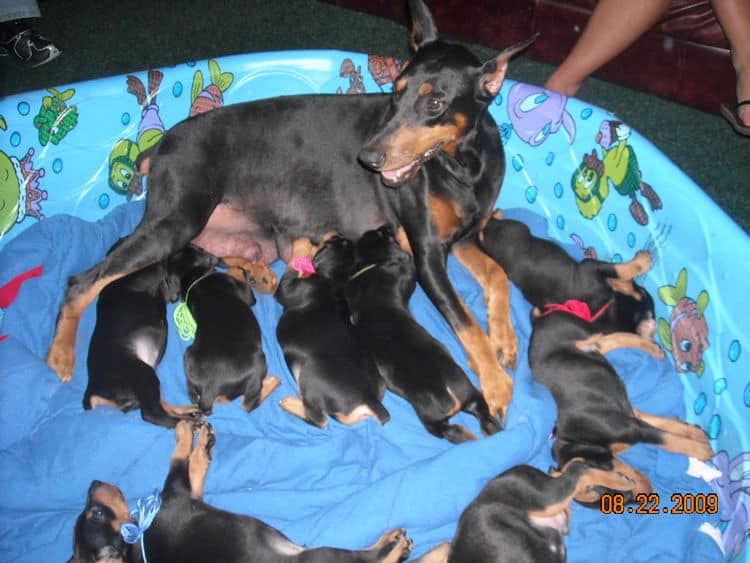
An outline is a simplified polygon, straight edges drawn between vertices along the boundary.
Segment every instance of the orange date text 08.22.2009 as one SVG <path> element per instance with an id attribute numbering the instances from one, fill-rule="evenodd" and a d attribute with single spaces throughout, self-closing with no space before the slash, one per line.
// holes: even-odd
<path id="1" fill-rule="evenodd" d="M 630 503 L 623 493 L 602 494 L 600 502 L 600 511 L 605 514 L 635 514 L 646 515 L 669 514 L 717 514 L 719 510 L 718 496 L 714 493 L 704 494 L 676 493 L 672 494 L 669 503 L 663 505 L 660 499 L 660 495 L 656 493 L 640 494 L 635 495 Z"/>

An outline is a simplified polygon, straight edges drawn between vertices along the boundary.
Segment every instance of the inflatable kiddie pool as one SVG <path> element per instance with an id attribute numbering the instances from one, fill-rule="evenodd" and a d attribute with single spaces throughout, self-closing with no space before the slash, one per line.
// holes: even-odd
<path id="1" fill-rule="evenodd" d="M 361 54 L 331 51 L 302 51 L 235 56 L 37 91 L 0 99 L 0 340 L 0 560 L 33 562 L 66 560 L 72 554 L 72 529 L 92 479 L 114 482 L 123 489 L 131 505 L 162 485 L 175 439 L 171 431 L 142 422 L 138 411 L 126 414 L 107 408 L 84 412 L 81 401 L 86 383 L 85 356 L 95 317 L 94 306 L 87 309 L 78 334 L 78 362 L 72 383 L 62 385 L 43 361 L 68 276 L 89 268 L 138 223 L 144 207 L 145 192 L 128 203 L 123 192 L 137 155 L 158 141 L 164 129 L 193 114 L 236 102 L 281 95 L 322 92 L 346 95 L 387 91 L 401 61 Z M 619 351 L 607 355 L 625 382 L 635 407 L 661 415 L 682 417 L 705 428 L 718 455 L 706 465 L 648 446 L 635 446 L 622 457 L 650 476 L 657 494 L 635 510 L 610 505 L 597 511 L 575 506 L 567 542 L 569 561 L 719 561 L 742 557 L 750 524 L 750 323 L 743 280 L 750 278 L 750 240 L 701 190 L 649 142 L 606 111 L 537 87 L 508 80 L 491 108 L 506 146 L 507 171 L 498 205 L 510 216 L 526 221 L 535 233 L 561 242 L 575 257 L 592 256 L 611 261 L 627 260 L 644 247 L 654 253 L 654 267 L 641 281 L 656 299 L 659 341 L 669 358 L 660 362 L 638 351 Z M 529 306 L 514 288 L 511 309 L 521 348 L 505 432 L 457 447 L 426 434 L 407 402 L 389 393 L 384 401 L 393 418 L 383 428 L 369 420 L 350 429 L 333 421 L 325 431 L 314 428 L 280 410 L 279 399 L 297 391 L 274 336 L 280 307 L 270 296 L 260 296 L 254 310 L 260 323 L 270 372 L 281 376 L 283 386 L 249 415 L 237 403 L 218 405 L 210 418 L 218 439 L 206 485 L 206 500 L 215 506 L 259 517 L 301 544 L 357 548 L 372 544 L 384 530 L 403 525 L 415 542 L 414 558 L 453 535 L 459 514 L 488 480 L 517 463 L 528 463 L 545 470 L 552 464 L 549 452 L 556 408 L 548 392 L 532 380 L 525 357 L 529 333 Z M 159 370 L 164 397 L 174 404 L 188 404 L 181 356 L 186 346 L 171 323 L 167 352 Z M 416 318 L 446 345 L 471 377 L 464 352 L 440 315 L 419 289 L 410 303 Z M 451 257 L 448 271 L 458 291 L 484 324 L 487 317 L 480 288 Z M 479 435 L 475 421 L 460 414 L 457 419 Z"/>

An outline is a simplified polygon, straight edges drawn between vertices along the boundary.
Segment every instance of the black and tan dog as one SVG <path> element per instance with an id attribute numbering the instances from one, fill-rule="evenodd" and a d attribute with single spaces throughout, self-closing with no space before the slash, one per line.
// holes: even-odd
<path id="1" fill-rule="evenodd" d="M 226 403 L 242 396 L 242 407 L 248 412 L 257 407 L 280 383 L 279 377 L 267 376 L 267 363 L 262 347 L 260 326 L 251 309 L 256 301 L 251 285 L 264 294 L 275 291 L 276 281 L 274 273 L 264 264 L 245 263 L 241 258 L 223 261 L 193 245 L 189 245 L 168 259 L 170 286 L 177 288 L 195 323 L 194 341 L 184 353 L 184 366 L 189 396 L 205 415 L 211 414 L 214 403 Z M 230 266 L 226 273 L 215 269 L 219 265 Z"/>
<path id="2" fill-rule="evenodd" d="M 416 287 L 416 268 L 410 255 L 401 248 L 390 228 L 382 227 L 365 233 L 356 243 L 355 252 L 356 271 L 347 285 L 347 296 L 356 330 L 362 342 L 369 350 L 390 390 L 403 397 L 411 403 L 425 428 L 434 435 L 458 443 L 477 438 L 467 428 L 449 422 L 450 418 L 459 411 L 470 413 L 478 419 L 481 429 L 487 435 L 500 431 L 500 425 L 491 415 L 484 398 L 453 359 L 446 347 L 426 331 L 414 318 L 408 308 L 408 302 Z"/>
<path id="3" fill-rule="evenodd" d="M 131 520 L 129 508 L 122 492 L 114 485 L 98 481 L 92 482 L 88 492 L 85 508 L 78 518 L 74 529 L 74 554 L 68 563 L 140 563 L 146 559 L 150 563 L 204 563 L 208 562 L 239 563 L 255 562 L 264 563 L 304 562 L 309 563 L 397 563 L 406 559 L 411 551 L 412 543 L 402 528 L 386 532 L 370 549 L 355 551 L 327 547 L 311 548 L 296 545 L 279 531 L 257 519 L 214 508 L 202 501 L 205 480 L 215 439 L 211 427 L 205 422 L 196 425 L 183 421 L 176 426 L 177 445 L 171 458 L 170 467 L 161 496 L 161 505 L 153 521 L 143 534 L 143 543 L 126 544 L 121 531 Z M 194 434 L 197 430 L 198 437 L 194 448 Z"/>
<path id="4" fill-rule="evenodd" d="M 174 427 L 179 419 L 201 416 L 197 406 L 172 406 L 161 397 L 160 383 L 155 369 L 164 354 L 167 338 L 166 304 L 169 296 L 166 263 L 162 260 L 144 269 L 122 278 L 107 286 L 98 297 L 96 323 L 89 345 L 87 360 L 88 382 L 83 399 L 83 409 L 93 409 L 103 405 L 111 406 L 125 412 L 140 407 L 143 420 L 166 427 Z"/>
<path id="5" fill-rule="evenodd" d="M 499 364 L 514 365 L 518 346 L 509 316 L 509 284 L 501 268 L 476 246 L 480 225 L 490 216 L 506 169 L 501 138 L 488 106 L 499 92 L 511 57 L 526 48 L 533 39 L 515 45 L 482 64 L 466 47 L 440 41 L 431 14 L 421 0 L 411 0 L 413 57 L 396 78 L 392 95 L 377 94 L 354 96 L 318 95 L 289 96 L 225 106 L 181 122 L 167 131 L 149 158 L 148 206 L 140 224 L 117 251 L 88 271 L 70 279 L 46 361 L 64 382 L 70 380 L 75 360 L 75 337 L 81 314 L 106 284 L 174 253 L 192 241 L 218 257 L 235 256 L 266 263 L 289 258 L 292 241 L 303 236 L 316 240 L 333 230 L 352 240 L 383 223 L 403 229 L 416 261 L 419 282 L 454 330 L 466 351 L 493 414 L 503 417 L 512 393 L 512 380 Z M 454 290 L 446 272 L 446 259 L 450 251 L 477 277 L 495 314 L 487 335 Z"/>
<path id="6" fill-rule="evenodd" d="M 639 348 L 658 358 L 664 358 L 664 352 L 653 339 L 656 327 L 653 299 L 646 290 L 634 282 L 634 278 L 647 272 L 651 266 L 651 255 L 641 250 L 631 262 L 617 264 L 590 259 L 577 262 L 558 244 L 532 235 L 528 227 L 519 221 L 503 219 L 501 211 L 497 211 L 483 229 L 480 239 L 483 250 L 501 265 L 509 277 L 535 309 L 536 316 L 570 301 L 584 303 L 588 309 L 594 330 L 590 338 L 578 344 L 582 349 L 595 350 L 604 353 L 620 347 Z"/>
<path id="7" fill-rule="evenodd" d="M 702 429 L 677 420 L 646 414 L 632 407 L 624 384 L 603 354 L 616 348 L 637 347 L 661 358 L 664 354 L 653 340 L 653 301 L 644 290 L 633 283 L 635 277 L 649 270 L 651 262 L 649 253 L 640 252 L 633 261 L 621 264 L 609 264 L 592 260 L 574 261 L 556 244 L 530 235 L 528 228 L 519 222 L 493 218 L 487 224 L 482 237 L 485 250 L 503 266 L 509 277 L 536 308 L 532 317 L 533 329 L 529 345 L 529 359 L 533 377 L 549 389 L 557 403 L 558 414 L 553 455 L 561 466 L 574 458 L 582 458 L 606 468 L 613 468 L 630 477 L 634 484 L 634 493 L 650 492 L 651 486 L 646 476 L 615 458 L 616 454 L 637 443 L 653 444 L 706 461 L 714 455 Z M 573 299 L 587 304 L 585 314 L 574 314 L 570 309 L 547 306 Z"/>
<path id="8" fill-rule="evenodd" d="M 562 537 L 567 534 L 570 517 L 570 505 L 573 500 L 589 503 L 597 501 L 603 493 L 626 491 L 632 488 L 632 482 L 622 474 L 597 469 L 580 460 L 573 460 L 560 472 L 544 473 L 528 465 L 515 466 L 489 482 L 462 514 L 452 542 L 441 544 L 419 559 L 418 563 L 565 563 L 567 552 Z"/>
<path id="9" fill-rule="evenodd" d="M 354 264 L 354 251 L 352 242 L 338 235 L 326 239 L 317 249 L 307 238 L 299 239 L 294 242 L 289 265 L 278 286 L 275 297 L 285 307 L 277 327 L 277 337 L 288 366 L 297 382 L 301 398 L 289 396 L 280 401 L 283 409 L 318 427 L 326 427 L 329 414 L 340 422 L 351 425 L 372 416 L 382 425 L 389 420 L 390 415 L 381 402 L 385 391 L 385 384 L 370 356 L 360 343 L 351 322 L 344 291 Z M 315 272 L 300 271 L 294 267 L 301 260 L 309 260 Z"/>

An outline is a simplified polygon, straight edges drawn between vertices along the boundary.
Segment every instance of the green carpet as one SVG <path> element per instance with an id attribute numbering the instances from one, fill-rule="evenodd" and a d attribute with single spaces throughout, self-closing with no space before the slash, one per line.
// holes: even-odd
<path id="1" fill-rule="evenodd" d="M 65 52 L 57 60 L 37 69 L 24 69 L 7 58 L 0 58 L 0 96 L 107 76 L 231 54 L 273 50 L 330 48 L 395 56 L 407 56 L 408 33 L 405 27 L 387 20 L 347 10 L 314 0 L 194 0 L 190 2 L 172 2 L 161 0 L 122 0 L 115 2 L 96 0 L 39 0 L 43 16 L 37 23 L 38 29 L 52 39 Z M 580 98 L 612 111 L 632 127 L 648 138 L 678 165 L 749 233 L 750 229 L 750 139 L 736 135 L 722 118 L 596 79 L 590 79 L 578 94 Z M 542 84 L 551 71 L 550 66 L 519 57 L 510 67 L 510 79 Z M 469 45 L 480 58 L 489 58 L 495 51 L 487 47 Z"/>

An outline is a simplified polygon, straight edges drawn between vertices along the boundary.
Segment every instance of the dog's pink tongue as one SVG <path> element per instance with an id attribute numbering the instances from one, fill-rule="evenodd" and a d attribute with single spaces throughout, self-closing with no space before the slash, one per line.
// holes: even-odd
<path id="1" fill-rule="evenodd" d="M 415 164 L 415 162 L 412 162 L 400 168 L 392 170 L 387 170 L 381 171 L 382 176 L 387 180 L 392 181 L 397 181 L 404 177 Z"/>

